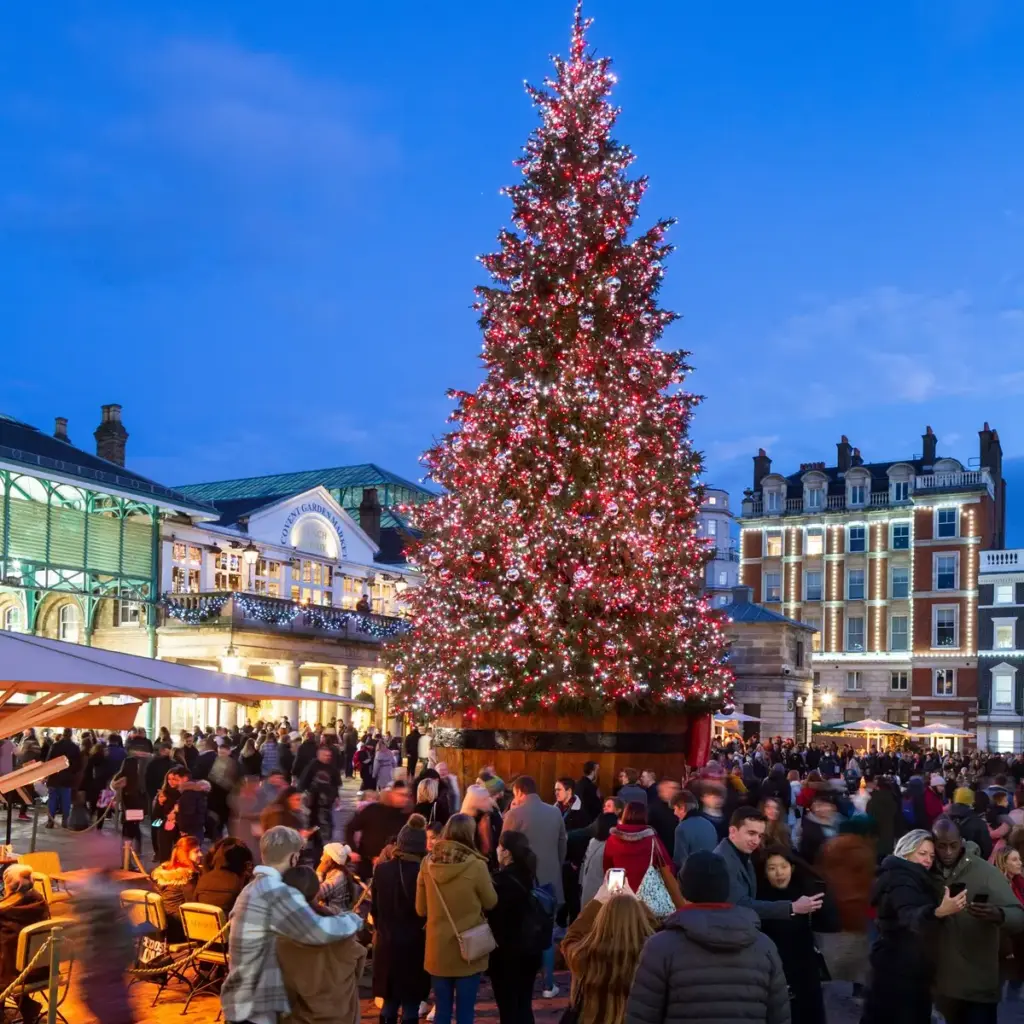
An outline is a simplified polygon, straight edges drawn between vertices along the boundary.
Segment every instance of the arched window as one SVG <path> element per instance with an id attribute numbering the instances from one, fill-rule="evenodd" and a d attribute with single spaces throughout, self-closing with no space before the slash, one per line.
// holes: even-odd
<path id="1" fill-rule="evenodd" d="M 3 610 L 2 617 L 2 628 L 7 631 L 11 631 L 20 632 L 22 628 L 21 609 L 18 605 L 10 605 Z"/>
<path id="2" fill-rule="evenodd" d="M 59 609 L 59 621 L 58 636 L 60 640 L 73 643 L 78 643 L 79 639 L 81 620 L 80 610 L 76 604 L 66 604 Z"/>

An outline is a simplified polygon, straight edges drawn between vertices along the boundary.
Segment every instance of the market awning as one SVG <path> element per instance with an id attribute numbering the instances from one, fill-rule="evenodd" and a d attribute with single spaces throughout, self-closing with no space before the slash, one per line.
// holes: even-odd
<path id="1" fill-rule="evenodd" d="M 735 712 L 731 714 L 721 713 L 714 715 L 714 722 L 718 724 L 735 723 L 741 724 L 744 723 L 757 723 L 762 720 L 758 717 Z"/>
<path id="2" fill-rule="evenodd" d="M 74 727 L 87 719 L 90 727 L 128 728 L 134 720 L 139 702 L 160 697 L 216 698 L 236 702 L 315 700 L 372 709 L 372 704 L 319 691 L 307 690 L 164 661 L 0 630 L 0 733 L 7 736 L 35 727 L 58 724 Z M 97 705 L 94 701 L 111 697 L 130 698 L 128 703 Z M 33 697 L 29 703 L 11 703 L 19 693 Z"/>
<path id="3" fill-rule="evenodd" d="M 910 736 L 917 738 L 968 738 L 975 734 L 957 726 L 934 723 L 918 728 L 914 728 L 909 731 Z"/>
<path id="4" fill-rule="evenodd" d="M 846 733 L 887 734 L 906 733 L 906 729 L 898 725 L 881 720 L 865 719 L 855 722 L 843 724 L 842 731 Z"/>

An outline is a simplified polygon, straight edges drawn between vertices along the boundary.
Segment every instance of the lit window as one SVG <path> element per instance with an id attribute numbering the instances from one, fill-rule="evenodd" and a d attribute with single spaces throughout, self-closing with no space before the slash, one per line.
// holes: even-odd
<path id="1" fill-rule="evenodd" d="M 941 538 L 957 537 L 957 527 L 958 509 L 954 507 L 950 508 L 937 508 L 936 517 L 936 536 Z"/>
<path id="2" fill-rule="evenodd" d="M 331 566 L 314 561 L 303 559 L 296 568 L 293 562 L 291 596 L 292 600 L 305 604 L 329 606 L 333 604 L 333 590 L 334 571 Z M 301 581 L 301 587 L 296 584 Z"/>
<path id="3" fill-rule="evenodd" d="M 264 558 L 258 558 L 256 565 L 254 587 L 256 593 L 277 598 L 281 596 L 282 572 L 282 564 L 278 561 L 271 560 Z"/>
<path id="4" fill-rule="evenodd" d="M 910 525 L 907 523 L 894 523 L 892 529 L 892 542 L 891 546 L 893 550 L 909 550 Z"/>
<path id="5" fill-rule="evenodd" d="M 908 691 L 909 673 L 902 669 L 901 671 L 892 671 L 890 677 L 890 691 L 903 692 Z"/>
<path id="6" fill-rule="evenodd" d="M 820 601 L 822 598 L 822 571 L 809 571 L 805 574 L 806 600 L 811 601 Z"/>
<path id="7" fill-rule="evenodd" d="M 908 617 L 904 615 L 900 616 L 891 616 L 890 621 L 890 651 L 908 651 Z"/>
<path id="8" fill-rule="evenodd" d="M 824 541 L 822 531 L 818 530 L 809 530 L 806 535 L 805 544 L 805 554 L 809 556 L 819 556 L 823 554 Z"/>
<path id="9" fill-rule="evenodd" d="M 956 670 L 951 668 L 934 669 L 934 688 L 933 692 L 934 696 L 945 697 L 951 697 L 956 695 Z"/>
<path id="10" fill-rule="evenodd" d="M 717 505 L 717 496 L 709 496 L 706 500 L 708 504 L 713 505 Z"/>
<path id="11" fill-rule="evenodd" d="M 1014 584 L 1000 584 L 994 587 L 995 604 L 1014 604 Z"/>
<path id="12" fill-rule="evenodd" d="M 806 491 L 806 507 L 810 510 L 820 510 L 823 506 L 823 500 L 824 492 L 822 488 L 813 488 Z"/>
<path id="13" fill-rule="evenodd" d="M 723 586 L 727 585 L 727 578 L 728 580 L 727 572 L 721 571 L 718 575 L 718 585 Z"/>
<path id="14" fill-rule="evenodd" d="M 1003 672 L 993 672 L 992 681 L 992 707 L 997 708 L 1013 708 L 1014 676 L 1012 672 L 1001 671 Z"/>
<path id="15" fill-rule="evenodd" d="M 66 604 L 60 608 L 58 620 L 58 638 L 63 641 L 78 644 L 81 620 L 80 610 L 76 604 Z"/>
<path id="16" fill-rule="evenodd" d="M 717 533 L 717 521 L 713 519 L 706 520 L 706 534 L 710 537 L 716 537 Z"/>
<path id="17" fill-rule="evenodd" d="M 853 553 L 866 551 L 866 530 L 864 526 L 850 526 L 848 532 L 848 545 L 847 550 Z"/>
<path id="18" fill-rule="evenodd" d="M 865 595 L 865 571 L 861 569 L 850 569 L 847 575 L 847 596 L 849 600 L 863 600 Z"/>
<path id="19" fill-rule="evenodd" d="M 1013 624 L 1000 624 L 995 626 L 994 648 L 1000 650 L 1011 650 L 1015 648 L 1015 629 Z"/>
<path id="20" fill-rule="evenodd" d="M 20 632 L 22 628 L 21 608 L 16 605 L 10 605 L 3 610 L 2 627 L 5 631 L 16 632 Z"/>
<path id="21" fill-rule="evenodd" d="M 935 608 L 935 626 L 933 647 L 957 647 L 957 639 L 956 608 Z"/>
<path id="22" fill-rule="evenodd" d="M 935 559 L 935 590 L 955 590 L 957 586 L 957 579 L 958 555 L 954 554 L 936 554 Z"/>
<path id="23" fill-rule="evenodd" d="M 243 580 L 242 571 L 243 561 L 240 555 L 222 551 L 215 559 L 215 591 L 241 591 L 243 587 Z"/>
<path id="24" fill-rule="evenodd" d="M 995 751 L 1002 753 L 1012 753 L 1017 751 L 1014 742 L 1014 729 L 1007 729 L 1009 730 L 1000 729 L 996 731 L 996 744 Z"/>
<path id="25" fill-rule="evenodd" d="M 904 728 L 908 728 L 910 723 L 910 714 L 909 709 L 893 708 L 888 708 L 886 719 L 890 724 L 898 725 Z"/>
<path id="26" fill-rule="evenodd" d="M 806 617 L 803 620 L 807 625 L 817 631 L 811 635 L 811 651 L 818 652 L 821 648 L 821 622 L 819 618 Z"/>
<path id="27" fill-rule="evenodd" d="M 781 573 L 765 573 L 764 577 L 765 585 L 765 600 L 768 602 L 777 602 L 781 601 Z"/>
<path id="28" fill-rule="evenodd" d="M 900 502 L 909 500 L 909 481 L 898 481 L 893 483 L 893 502 Z"/>
<path id="29" fill-rule="evenodd" d="M 852 652 L 862 652 L 864 649 L 864 617 L 850 617 L 847 621 L 847 651 Z"/>
<path id="30" fill-rule="evenodd" d="M 851 484 L 849 487 L 849 496 L 848 503 L 852 506 L 864 506 L 866 499 L 866 489 L 864 485 L 860 484 Z"/>
<path id="31" fill-rule="evenodd" d="M 199 593 L 201 586 L 202 549 L 196 545 L 175 541 L 172 546 L 172 558 L 171 589 L 173 593 Z"/>
<path id="32" fill-rule="evenodd" d="M 846 691 L 860 691 L 862 687 L 861 671 L 848 671 L 846 674 Z M 864 717 L 859 714 L 858 718 Z"/>
<path id="33" fill-rule="evenodd" d="M 783 553 L 783 540 L 781 532 L 769 532 L 766 536 L 766 553 L 767 557 L 780 557 Z"/>
<path id="34" fill-rule="evenodd" d="M 891 598 L 909 598 L 909 568 L 905 567 L 894 567 L 891 571 Z"/>

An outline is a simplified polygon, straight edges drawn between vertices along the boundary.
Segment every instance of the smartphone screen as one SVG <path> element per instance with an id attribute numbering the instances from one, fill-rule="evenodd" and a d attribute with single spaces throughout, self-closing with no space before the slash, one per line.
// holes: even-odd
<path id="1" fill-rule="evenodd" d="M 960 882 L 954 882 L 949 887 L 950 896 L 955 897 L 966 890 L 966 883 Z"/>
<path id="2" fill-rule="evenodd" d="M 625 878 L 625 869 L 610 869 L 608 876 L 608 890 L 611 892 L 617 892 L 623 889 Z"/>

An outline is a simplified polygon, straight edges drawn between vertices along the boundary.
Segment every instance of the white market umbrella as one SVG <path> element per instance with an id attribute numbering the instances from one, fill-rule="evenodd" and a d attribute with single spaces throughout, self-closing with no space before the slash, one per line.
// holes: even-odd
<path id="1" fill-rule="evenodd" d="M 720 713 L 714 716 L 714 722 L 719 724 L 736 723 L 760 723 L 761 718 L 741 713 L 726 714 Z"/>
<path id="2" fill-rule="evenodd" d="M 921 738 L 967 738 L 975 734 L 959 727 L 934 723 L 925 726 L 909 730 L 909 736 Z"/>
<path id="3" fill-rule="evenodd" d="M 297 688 L 155 659 L 0 630 L 0 736 L 11 736 L 30 727 L 40 727 L 55 723 L 79 727 L 130 728 L 141 701 L 161 697 L 206 697 L 238 702 L 317 700 L 368 708 L 366 703 L 327 693 Z M 131 699 L 127 704 L 93 705 L 95 699 L 120 695 Z M 9 704 L 18 693 L 35 697 L 26 704 Z"/>
<path id="4" fill-rule="evenodd" d="M 856 722 L 844 723 L 842 727 L 842 732 L 872 734 L 879 733 L 888 734 L 903 733 L 908 731 L 896 724 L 874 719 L 865 719 Z"/>

